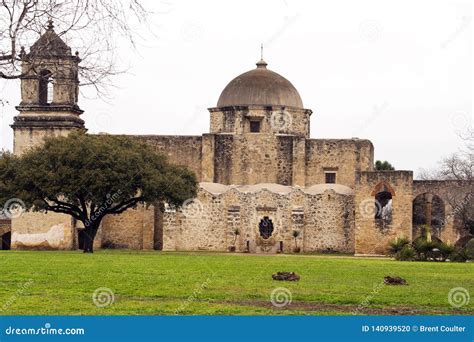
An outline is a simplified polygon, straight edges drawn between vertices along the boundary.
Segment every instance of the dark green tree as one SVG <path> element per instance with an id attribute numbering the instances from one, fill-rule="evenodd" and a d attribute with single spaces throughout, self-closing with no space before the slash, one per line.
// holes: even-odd
<path id="1" fill-rule="evenodd" d="M 79 130 L 66 137 L 57 137 L 46 139 L 44 145 L 31 149 L 20 157 L 4 152 L 0 157 L 0 192 L 3 202 L 9 198 L 20 198 L 25 204 L 26 210 L 45 212 L 49 211 L 67 214 L 84 223 L 85 231 L 84 252 L 93 252 L 93 242 L 102 219 L 108 214 L 119 214 L 140 204 L 149 205 L 161 200 L 174 207 L 180 207 L 185 200 L 195 197 L 197 190 L 197 181 L 194 173 L 184 167 L 171 165 L 163 155 L 158 154 L 148 146 L 124 136 L 100 135 L 89 135 Z"/>
<path id="2" fill-rule="evenodd" d="M 384 161 L 378 160 L 375 163 L 375 170 L 380 171 L 390 171 L 395 170 L 395 167 L 391 165 L 388 161 Z"/>

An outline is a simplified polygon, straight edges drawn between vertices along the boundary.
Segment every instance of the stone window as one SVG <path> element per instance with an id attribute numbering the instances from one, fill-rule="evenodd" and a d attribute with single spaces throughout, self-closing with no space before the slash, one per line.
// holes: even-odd
<path id="1" fill-rule="evenodd" d="M 332 171 L 325 171 L 325 183 L 330 184 L 335 184 L 336 182 L 336 172 Z"/>
<path id="2" fill-rule="evenodd" d="M 272 221 L 268 216 L 266 216 L 260 221 L 259 226 L 259 231 L 260 235 L 263 239 L 267 239 L 271 237 L 272 234 L 274 229 Z"/>
<path id="3" fill-rule="evenodd" d="M 304 224 L 304 212 L 303 208 L 296 208 L 292 210 L 292 219 L 294 224 Z"/>
<path id="4" fill-rule="evenodd" d="M 250 122 L 250 132 L 253 133 L 258 133 L 260 132 L 260 128 L 261 122 L 259 121 L 253 120 L 251 121 Z"/>
<path id="5" fill-rule="evenodd" d="M 375 219 L 383 221 L 384 224 L 390 224 L 392 217 L 392 194 L 388 191 L 380 191 L 375 196 Z"/>
<path id="6" fill-rule="evenodd" d="M 240 206 L 230 206 L 228 207 L 227 216 L 227 220 L 228 224 L 234 225 L 240 223 Z"/>
<path id="7" fill-rule="evenodd" d="M 53 86 L 53 82 L 51 78 L 48 80 L 47 87 L 47 103 L 50 104 L 53 102 L 53 95 L 54 91 Z"/>
<path id="8" fill-rule="evenodd" d="M 39 85 L 39 90 L 38 88 L 39 93 L 39 97 L 38 99 L 40 104 L 44 104 L 43 105 L 52 103 L 53 99 L 53 84 L 52 73 L 48 70 L 43 70 L 40 72 Z"/>
<path id="9" fill-rule="evenodd" d="M 395 195 L 395 191 L 389 184 L 384 181 L 380 181 L 375 187 L 371 194 L 374 196 L 374 203 L 375 207 L 374 210 L 375 214 L 374 215 L 376 226 L 382 229 L 389 227 L 392 221 L 393 205 L 392 199 Z"/>

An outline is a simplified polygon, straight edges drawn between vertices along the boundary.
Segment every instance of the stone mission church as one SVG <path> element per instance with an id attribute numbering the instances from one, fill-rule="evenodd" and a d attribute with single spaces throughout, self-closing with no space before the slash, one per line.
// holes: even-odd
<path id="1" fill-rule="evenodd" d="M 362 255 L 386 254 L 388 242 L 398 236 L 415 237 L 420 224 L 431 224 L 434 234 L 444 241 L 456 242 L 461 236 L 442 191 L 448 186 L 435 181 L 414 181 L 412 171 L 374 171 L 374 145 L 367 139 L 310 139 L 311 109 L 305 108 L 298 92 L 291 82 L 269 68 L 264 60 L 260 60 L 255 68 L 236 77 L 224 88 L 215 107 L 209 108 L 210 132 L 199 136 L 177 136 L 149 135 L 132 137 L 150 145 L 159 153 L 166 155 L 172 163 L 185 165 L 195 173 L 200 183 L 197 199 L 189 200 L 181 210 L 173 211 L 164 204 L 127 210 L 124 214 L 105 217 L 95 242 L 95 248 L 120 248 L 174 251 L 226 251 L 233 246 L 237 252 L 265 253 L 290 252 L 297 246 L 304 252 L 341 252 Z M 14 132 L 14 153 L 19 155 L 49 136 L 62 135 L 85 127 L 78 101 L 78 66 L 81 61 L 55 32 L 51 21 L 46 31 L 30 48 L 29 52 L 22 51 L 23 70 L 26 74 L 21 80 L 21 103 L 16 107 L 19 112 L 11 126 Z M 3 248 L 22 249 L 81 249 L 83 229 L 78 222 L 63 214 L 25 212 L 10 223 L 3 219 L 0 229 Z"/>

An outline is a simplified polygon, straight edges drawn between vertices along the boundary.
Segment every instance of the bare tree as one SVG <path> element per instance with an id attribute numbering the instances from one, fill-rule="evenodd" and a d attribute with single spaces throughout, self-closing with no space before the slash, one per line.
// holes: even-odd
<path id="1" fill-rule="evenodd" d="M 27 48 L 34 43 L 45 30 L 50 19 L 54 22 L 56 32 L 70 46 L 79 51 L 82 61 L 79 70 L 79 75 L 82 81 L 82 85 L 92 85 L 99 95 L 103 95 L 109 83 L 109 77 L 122 71 L 118 69 L 114 53 L 119 39 L 124 39 L 134 46 L 138 35 L 134 25 L 147 24 L 147 17 L 149 13 L 138 0 L 0 0 L 0 79 L 19 79 L 26 73 L 21 67 L 22 56 Z"/>

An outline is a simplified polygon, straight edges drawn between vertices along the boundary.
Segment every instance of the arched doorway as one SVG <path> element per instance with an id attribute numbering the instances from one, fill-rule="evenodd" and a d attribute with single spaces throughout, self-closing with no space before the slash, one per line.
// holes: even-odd
<path id="1" fill-rule="evenodd" d="M 2 236 L 1 234 L 0 245 L 0 250 L 10 250 L 11 246 L 11 233 L 10 231 L 5 233 Z"/>
<path id="2" fill-rule="evenodd" d="M 439 238 L 442 230 L 445 224 L 445 205 L 443 200 L 437 195 L 430 193 L 424 193 L 415 197 L 413 201 L 413 217 L 412 221 L 413 231 L 413 237 L 416 237 L 419 233 L 419 227 L 422 225 L 430 225 L 432 235 Z"/>
<path id="3" fill-rule="evenodd" d="M 392 195 L 390 192 L 386 191 L 380 191 L 382 192 L 378 192 L 375 196 L 376 204 L 375 219 L 383 220 L 389 223 L 391 222 L 392 206 L 391 207 L 392 199 Z"/>
<path id="4" fill-rule="evenodd" d="M 375 225 L 380 229 L 388 229 L 392 222 L 392 202 L 395 195 L 394 191 L 391 186 L 384 182 L 379 182 L 372 193 L 373 197 L 374 195 L 375 203 L 374 213 Z"/>

